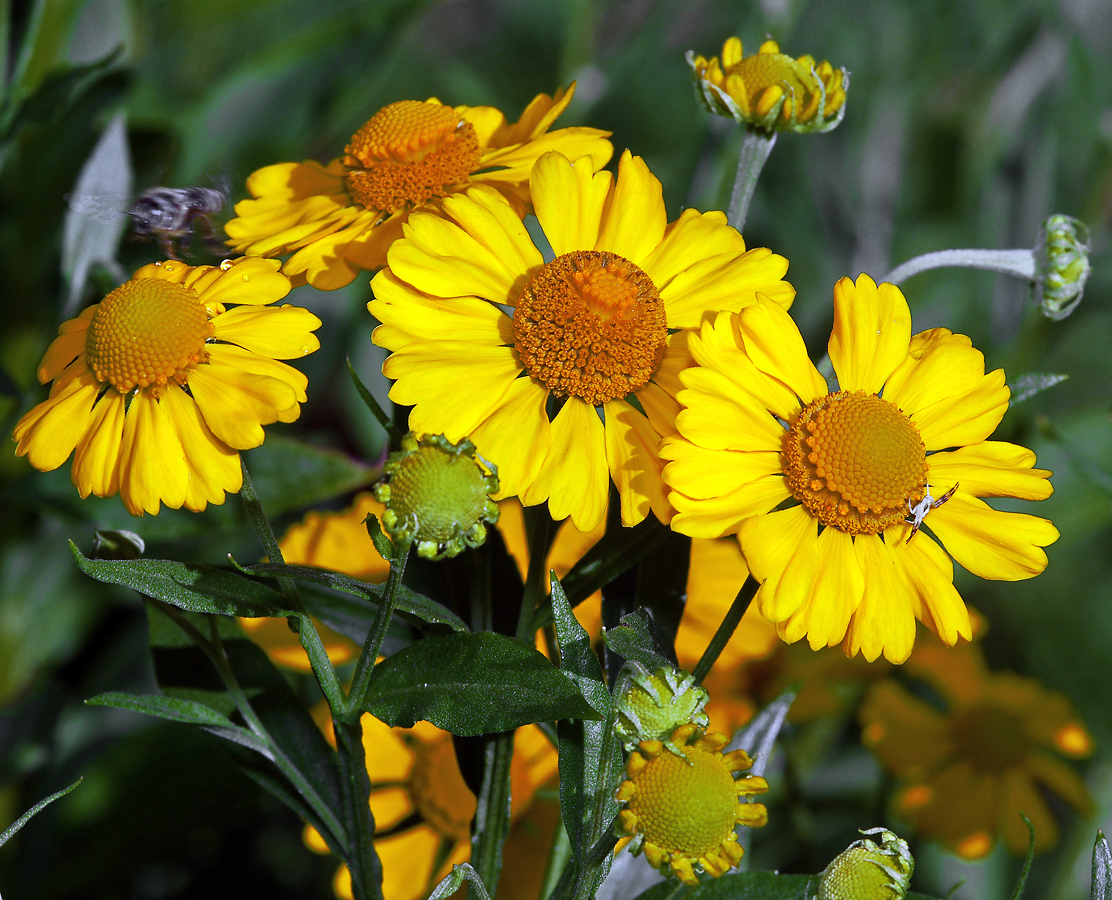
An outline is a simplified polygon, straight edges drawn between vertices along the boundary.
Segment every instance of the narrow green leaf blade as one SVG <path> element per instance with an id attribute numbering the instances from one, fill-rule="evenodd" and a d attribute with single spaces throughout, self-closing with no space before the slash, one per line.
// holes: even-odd
<path id="1" fill-rule="evenodd" d="M 95 560 L 84 557 L 72 540 L 70 545 L 74 558 L 82 572 L 99 581 L 122 586 L 190 612 L 249 617 L 288 616 L 294 613 L 283 608 L 284 599 L 282 595 L 265 585 L 237 573 L 203 566 L 194 566 L 172 560 Z"/>
<path id="2" fill-rule="evenodd" d="M 599 718 L 574 681 L 530 645 L 504 635 L 486 632 L 471 634 L 455 634 L 421 639 L 378 665 L 371 681 L 367 710 L 390 725 L 408 727 L 423 719 L 460 736 L 471 736 L 511 730 L 527 723 L 575 718 Z"/>
<path id="3" fill-rule="evenodd" d="M 124 692 L 106 692 L 85 700 L 86 705 L 107 707 L 131 711 L 164 719 L 189 724 L 224 727 L 233 725 L 231 721 L 221 713 L 211 707 L 197 701 L 161 695 L 136 695 Z"/>
<path id="4" fill-rule="evenodd" d="M 69 793 L 82 783 L 83 778 L 80 778 L 72 784 L 40 801 L 25 813 L 10 826 L 0 833 L 0 848 L 13 836 L 24 827 L 31 818 L 51 803 Z"/>
<path id="5" fill-rule="evenodd" d="M 651 672 L 655 671 L 662 666 L 674 666 L 675 662 L 671 655 L 671 649 L 668 645 L 667 638 L 656 625 L 651 616 L 646 610 L 640 609 L 622 617 L 620 625 L 605 631 L 604 638 L 608 647 L 628 661 L 640 664 Z"/>
<path id="6" fill-rule="evenodd" d="M 1092 874 L 1090 900 L 1112 900 L 1112 852 L 1103 832 L 1098 830 L 1097 837 L 1094 845 L 1092 861 Z"/>

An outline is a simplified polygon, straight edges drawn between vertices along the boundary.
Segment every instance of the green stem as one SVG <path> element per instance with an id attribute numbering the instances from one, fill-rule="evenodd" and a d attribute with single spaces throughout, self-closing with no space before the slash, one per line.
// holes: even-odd
<path id="1" fill-rule="evenodd" d="M 176 608 L 161 601 L 151 600 L 153 604 L 195 642 L 211 661 L 226 689 L 248 727 L 271 751 L 274 764 L 308 803 L 341 846 L 347 846 L 348 832 L 327 803 L 308 779 L 288 758 L 278 745 L 274 742 L 265 726 L 256 714 L 231 667 L 218 632 L 215 618 L 210 618 L 211 641 L 207 638 Z"/>
<path id="2" fill-rule="evenodd" d="M 562 820 L 558 820 L 552 847 L 550 851 L 539 894 L 541 900 L 554 896 L 554 892 L 563 872 L 567 868 L 572 856 L 571 842 Z"/>
<path id="3" fill-rule="evenodd" d="M 400 443 L 402 435 L 400 431 L 391 420 L 389 416 L 379 404 L 370 391 L 362 382 L 355 371 L 349 356 L 346 360 L 348 372 L 354 387 L 366 406 L 387 434 L 390 446 L 397 447 Z"/>
<path id="4" fill-rule="evenodd" d="M 484 736 L 484 775 L 476 809 L 475 832 L 472 838 L 471 864 L 475 868 L 491 895 L 495 893 L 502 866 L 503 846 L 510 827 L 511 793 L 511 769 L 513 753 L 514 731 Z"/>
<path id="5" fill-rule="evenodd" d="M 1009 274 L 1027 281 L 1035 280 L 1037 269 L 1034 252 L 1029 249 L 1001 250 L 981 249 L 953 249 L 927 253 L 908 260 L 891 271 L 883 280 L 898 285 L 915 275 L 931 269 L 946 267 L 971 268 Z"/>
<path id="6" fill-rule="evenodd" d="M 328 703 L 334 717 L 346 709 L 347 701 L 335 670 L 327 654 L 314 623 L 308 614 L 296 583 L 289 576 L 280 576 L 276 579 L 290 609 L 298 613 L 295 618 L 299 640 L 308 657 L 316 679 Z M 278 542 L 241 454 L 241 467 L 243 482 L 240 494 L 265 554 L 271 562 L 281 565 L 285 562 Z"/>
<path id="7" fill-rule="evenodd" d="M 394 552 L 390 562 L 390 571 L 378 612 L 365 641 L 357 664 L 346 709 L 342 717 L 345 722 L 357 721 L 366 707 L 366 696 L 375 664 L 392 617 L 402 582 L 411 547 L 411 541 L 399 541 L 394 543 Z"/>
<path id="8" fill-rule="evenodd" d="M 693 672 L 694 680 L 700 684 L 708 674 L 724 648 L 729 641 L 749 606 L 760 585 L 750 574 L 741 588 L 723 620 L 716 631 Z"/>
<path id="9" fill-rule="evenodd" d="M 535 632 L 534 618 L 538 603 L 544 595 L 547 582 L 547 559 L 553 522 L 544 507 L 527 507 L 524 512 L 527 535 L 529 562 L 521 607 L 516 632 L 517 638 L 530 643 Z"/>
<path id="10" fill-rule="evenodd" d="M 768 158 L 777 139 L 777 132 L 765 132 L 746 128 L 741 148 L 728 211 L 728 223 L 739 231 L 743 230 L 752 198 L 763 167 Z"/>
<path id="11" fill-rule="evenodd" d="M 371 785 L 366 762 L 361 718 L 354 721 L 333 722 L 343 793 L 344 815 L 348 823 L 351 837 L 348 865 L 352 881 L 352 890 L 355 900 L 382 900 L 382 866 L 374 846 L 375 821 L 370 806 Z"/>

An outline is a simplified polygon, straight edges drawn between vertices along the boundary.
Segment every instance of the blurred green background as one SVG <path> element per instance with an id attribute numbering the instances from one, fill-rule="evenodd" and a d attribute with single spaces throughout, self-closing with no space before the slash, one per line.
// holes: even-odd
<path id="1" fill-rule="evenodd" d="M 351 133 L 381 106 L 405 97 L 500 107 L 512 121 L 536 93 L 578 81 L 577 99 L 559 124 L 587 124 L 613 131 L 615 147 L 643 155 L 663 184 L 671 218 L 684 207 L 724 207 L 741 134 L 695 105 L 683 53 L 718 54 L 726 37 L 738 34 L 750 53 L 769 34 L 791 55 L 811 54 L 852 72 L 845 121 L 830 135 L 782 136 L 758 186 L 745 235 L 750 246 L 767 246 L 791 260 L 788 276 L 799 292 L 793 312 L 817 358 L 829 333 L 833 282 L 864 271 L 878 278 L 914 254 L 953 247 L 1030 247 L 1042 219 L 1053 211 L 1077 216 L 1092 228 L 1094 271 L 1080 309 L 1060 324 L 1040 316 L 1024 283 L 985 273 L 949 269 L 917 276 L 905 285 L 917 330 L 940 325 L 967 334 L 1011 383 L 1026 373 L 1062 373 L 1070 379 L 1011 408 L 996 437 L 1031 446 L 1054 475 L 1055 495 L 1036 509 L 1062 530 L 1046 574 L 1024 584 L 981 582 L 959 571 L 958 590 L 991 622 L 985 649 L 993 665 L 1036 677 L 1074 700 L 1099 744 L 1086 772 L 1099 816 L 1065 830 L 1059 850 L 1037 860 L 1027 896 L 1059 900 L 1088 897 L 1088 856 L 1096 826 L 1112 824 L 1112 650 L 1112 257 L 1112 4 L 1107 0 L 766 0 L 744 3 L 721 0 L 448 0 L 173 2 L 66 0 L 16 4 L 0 0 L 8 55 L 0 146 L 0 417 L 6 430 L 45 394 L 33 373 L 60 320 L 69 288 L 61 267 L 65 196 L 104 128 L 116 113 L 125 114 L 137 192 L 152 185 L 230 184 L 236 200 L 250 171 L 273 162 L 338 156 Z M 172 512 L 133 521 L 118 500 L 80 502 L 64 469 L 37 474 L 8 447 L 0 469 L 0 825 L 83 773 L 84 785 L 41 815 L 0 852 L 0 892 L 11 898 L 327 897 L 334 862 L 303 851 L 297 818 L 238 773 L 211 741 L 180 726 L 156 724 L 128 713 L 83 707 L 82 699 L 104 690 L 154 691 L 142 607 L 135 597 L 82 578 L 72 563 L 67 537 L 89 553 L 95 529 L 128 528 L 148 541 L 148 554 L 211 563 L 260 554 L 236 499 L 200 515 Z M 380 358 L 370 344 L 367 277 L 327 295 L 303 287 L 290 296 L 322 317 L 322 350 L 305 360 L 310 396 L 299 423 L 269 428 L 266 445 L 246 455 L 268 509 L 283 526 L 310 504 L 342 505 L 348 492 L 372 477 L 383 442 L 350 387 L 341 361 L 347 356 L 369 382 Z M 962 877 L 958 899 L 1006 897 L 1019 863 L 1000 852 L 968 867 L 919 842 L 916 889 L 941 893 Z M 857 835 L 822 831 L 811 812 L 795 810 L 795 842 L 768 855 L 786 870 L 815 871 Z M 119 258 L 126 272 L 161 256 L 156 245 L 124 241 Z M 867 766 L 853 770 L 879 820 L 881 777 Z M 317 483 L 302 483 L 287 470 L 294 451 L 308 473 L 331 473 Z M 811 779 L 829 789 L 845 773 L 829 764 Z M 104 57 L 120 47 L 113 60 L 81 78 L 60 78 Z M 849 748 L 857 740 L 851 723 L 831 736 Z M 100 299 L 90 282 L 78 305 Z M 111 272 L 99 271 L 92 280 L 111 287 Z"/>

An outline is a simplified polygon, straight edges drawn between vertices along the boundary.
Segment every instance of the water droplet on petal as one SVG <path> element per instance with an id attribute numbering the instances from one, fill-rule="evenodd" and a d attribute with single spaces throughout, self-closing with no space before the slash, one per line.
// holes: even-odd
<path id="1" fill-rule="evenodd" d="M 243 276 L 242 274 L 242 279 L 245 283 L 246 282 L 250 280 L 250 276 L 246 274 L 244 274 Z"/>
<path id="2" fill-rule="evenodd" d="M 229 259 L 224 259 L 220 264 L 219 268 L 224 271 L 226 271 L 234 265 L 233 261 Z"/>

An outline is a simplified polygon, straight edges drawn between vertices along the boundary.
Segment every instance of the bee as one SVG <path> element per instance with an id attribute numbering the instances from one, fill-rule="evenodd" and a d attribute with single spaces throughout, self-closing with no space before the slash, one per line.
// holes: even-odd
<path id="1" fill-rule="evenodd" d="M 913 526 L 905 544 L 909 543 L 921 526 L 926 516 L 930 511 L 943 505 L 953 496 L 960 484 L 956 484 L 938 498 L 932 497 L 929 484 L 927 485 L 923 499 L 917 504 L 913 504 L 908 499 L 908 509 L 909 517 L 906 521 Z"/>
<path id="2" fill-rule="evenodd" d="M 228 199 L 227 187 L 197 187 L 175 188 L 159 186 L 147 189 L 126 209 L 126 198 L 107 194 L 70 194 L 65 197 L 74 212 L 106 223 L 122 215 L 133 219 L 133 235 L 138 239 L 152 238 L 158 241 L 169 258 L 178 259 L 178 252 L 188 254 L 192 236 L 196 229 L 214 255 L 226 255 L 227 249 L 216 236 L 213 220 L 223 209 Z"/>

